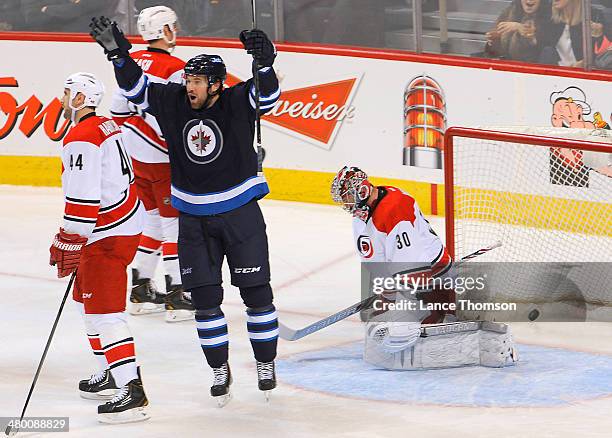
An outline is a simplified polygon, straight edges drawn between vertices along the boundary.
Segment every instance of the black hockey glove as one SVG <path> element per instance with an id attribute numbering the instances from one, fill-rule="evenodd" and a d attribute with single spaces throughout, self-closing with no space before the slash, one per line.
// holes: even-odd
<path id="1" fill-rule="evenodd" d="M 109 60 L 112 61 L 118 58 L 129 56 L 129 50 L 133 47 L 127 39 L 116 23 L 103 16 L 92 18 L 90 25 L 90 34 L 94 40 L 104 48 L 104 52 Z"/>
<path id="2" fill-rule="evenodd" d="M 254 29 L 252 30 L 244 30 L 241 32 L 239 37 L 248 53 L 252 55 L 260 67 L 268 67 L 272 66 L 276 55 L 276 48 L 264 32 L 258 29 Z"/>

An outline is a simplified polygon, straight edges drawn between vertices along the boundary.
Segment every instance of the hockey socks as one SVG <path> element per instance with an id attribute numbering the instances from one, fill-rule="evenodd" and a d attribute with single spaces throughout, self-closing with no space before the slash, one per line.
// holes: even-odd
<path id="1" fill-rule="evenodd" d="M 118 313 L 91 315 L 87 315 L 87 318 L 91 318 L 93 322 L 100 334 L 100 338 L 105 357 L 111 372 L 118 387 L 122 387 L 132 380 L 138 378 L 134 342 L 127 324 L 125 312 Z"/>
<path id="2" fill-rule="evenodd" d="M 219 368 L 228 361 L 228 347 L 229 341 L 227 323 L 224 315 L 220 308 L 217 307 L 212 309 L 197 309 L 195 315 L 197 331 L 201 346 L 209 365 L 213 368 Z"/>
<path id="3" fill-rule="evenodd" d="M 272 362 L 276 356 L 278 336 L 279 333 L 278 326 L 277 312 L 273 304 L 264 307 L 247 309 L 247 328 L 250 340 L 256 360 L 260 362 Z"/>

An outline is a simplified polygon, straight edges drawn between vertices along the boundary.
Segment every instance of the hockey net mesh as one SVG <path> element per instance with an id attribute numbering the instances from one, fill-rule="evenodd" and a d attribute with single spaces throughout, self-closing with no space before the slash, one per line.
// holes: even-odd
<path id="1" fill-rule="evenodd" d="M 612 136 L 609 131 L 603 131 L 545 128 L 505 128 L 484 128 L 488 131 L 501 131 L 521 134 L 525 142 L 510 142 L 492 138 L 469 138 L 467 133 L 452 135 L 446 149 L 452 148 L 453 163 L 449 181 L 448 168 L 446 186 L 447 208 L 452 208 L 452 214 L 447 214 L 447 240 L 454 240 L 454 252 L 455 260 L 479 248 L 501 240 L 503 246 L 478 258 L 478 262 L 528 262 L 526 272 L 519 275 L 509 269 L 505 278 L 500 272 L 498 280 L 507 286 L 493 298 L 498 301 L 506 299 L 531 303 L 557 301 L 574 297 L 552 296 L 538 282 L 537 262 L 566 262 L 573 270 L 571 275 L 580 275 L 580 266 L 586 262 L 612 262 Z M 599 306 L 612 306 L 611 274 L 602 273 L 601 278 L 590 281 L 588 290 L 582 291 L 586 303 Z M 571 139 L 575 149 L 561 148 L 555 139 Z M 588 151 L 594 144 L 605 151 Z M 542 142 L 533 136 L 554 138 Z M 448 205 L 449 195 L 453 200 L 453 206 Z M 529 145 L 526 139 L 540 143 Z"/>

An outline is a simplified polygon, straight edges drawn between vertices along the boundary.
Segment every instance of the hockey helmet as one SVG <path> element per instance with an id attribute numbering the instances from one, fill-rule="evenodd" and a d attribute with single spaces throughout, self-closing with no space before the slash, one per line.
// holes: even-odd
<path id="1" fill-rule="evenodd" d="M 78 72 L 69 76 L 64 83 L 64 88 L 70 90 L 70 97 L 69 106 L 72 110 L 77 111 L 85 107 L 98 107 L 104 95 L 105 91 L 104 85 L 93 74 L 85 72 Z M 84 103 L 78 107 L 73 107 L 72 102 L 78 93 L 82 93 L 85 97 Z"/>
<path id="2" fill-rule="evenodd" d="M 209 85 L 213 85 L 216 81 L 224 82 L 227 76 L 225 64 L 220 56 L 216 55 L 200 54 L 190 59 L 186 64 L 184 68 L 185 75 L 205 75 L 208 79 Z"/>
<path id="3" fill-rule="evenodd" d="M 367 202 L 372 192 L 373 185 L 369 182 L 367 173 L 356 167 L 352 167 L 344 166 L 336 175 L 331 186 L 331 195 L 334 202 L 340 204 L 343 209 L 353 214 L 361 210 L 367 210 Z"/>
<path id="4" fill-rule="evenodd" d="M 178 20 L 176 13 L 171 8 L 164 6 L 153 6 L 142 10 L 139 15 L 137 21 L 137 27 L 140 34 L 145 41 L 150 41 L 159 39 L 163 39 L 169 44 L 174 44 L 176 41 L 176 32 Z M 171 40 L 167 39 L 164 33 L 164 29 L 166 24 L 173 33 L 173 36 Z"/>

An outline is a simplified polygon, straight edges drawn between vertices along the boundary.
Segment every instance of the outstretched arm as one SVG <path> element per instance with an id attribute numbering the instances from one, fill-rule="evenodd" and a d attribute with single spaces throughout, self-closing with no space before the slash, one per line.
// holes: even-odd
<path id="1" fill-rule="evenodd" d="M 280 95 L 280 89 L 278 80 L 272 66 L 276 56 L 276 50 L 273 44 L 264 32 L 257 29 L 245 30 L 241 32 L 240 39 L 248 53 L 252 55 L 257 66 L 260 92 L 259 100 L 261 113 L 263 114 L 271 110 L 276 103 Z M 252 78 L 249 82 L 249 100 L 254 110 L 256 96 L 254 80 Z"/>
<path id="2" fill-rule="evenodd" d="M 113 64 L 116 79 L 123 95 L 140 109 L 143 111 L 149 110 L 148 93 L 149 95 L 148 83 L 148 79 L 138 64 L 130 57 L 129 52 L 132 46 L 123 33 L 118 27 L 116 22 L 112 22 L 107 18 L 103 16 L 97 18 L 93 17 L 90 26 L 90 34 L 95 41 L 102 46 L 107 57 Z"/>

